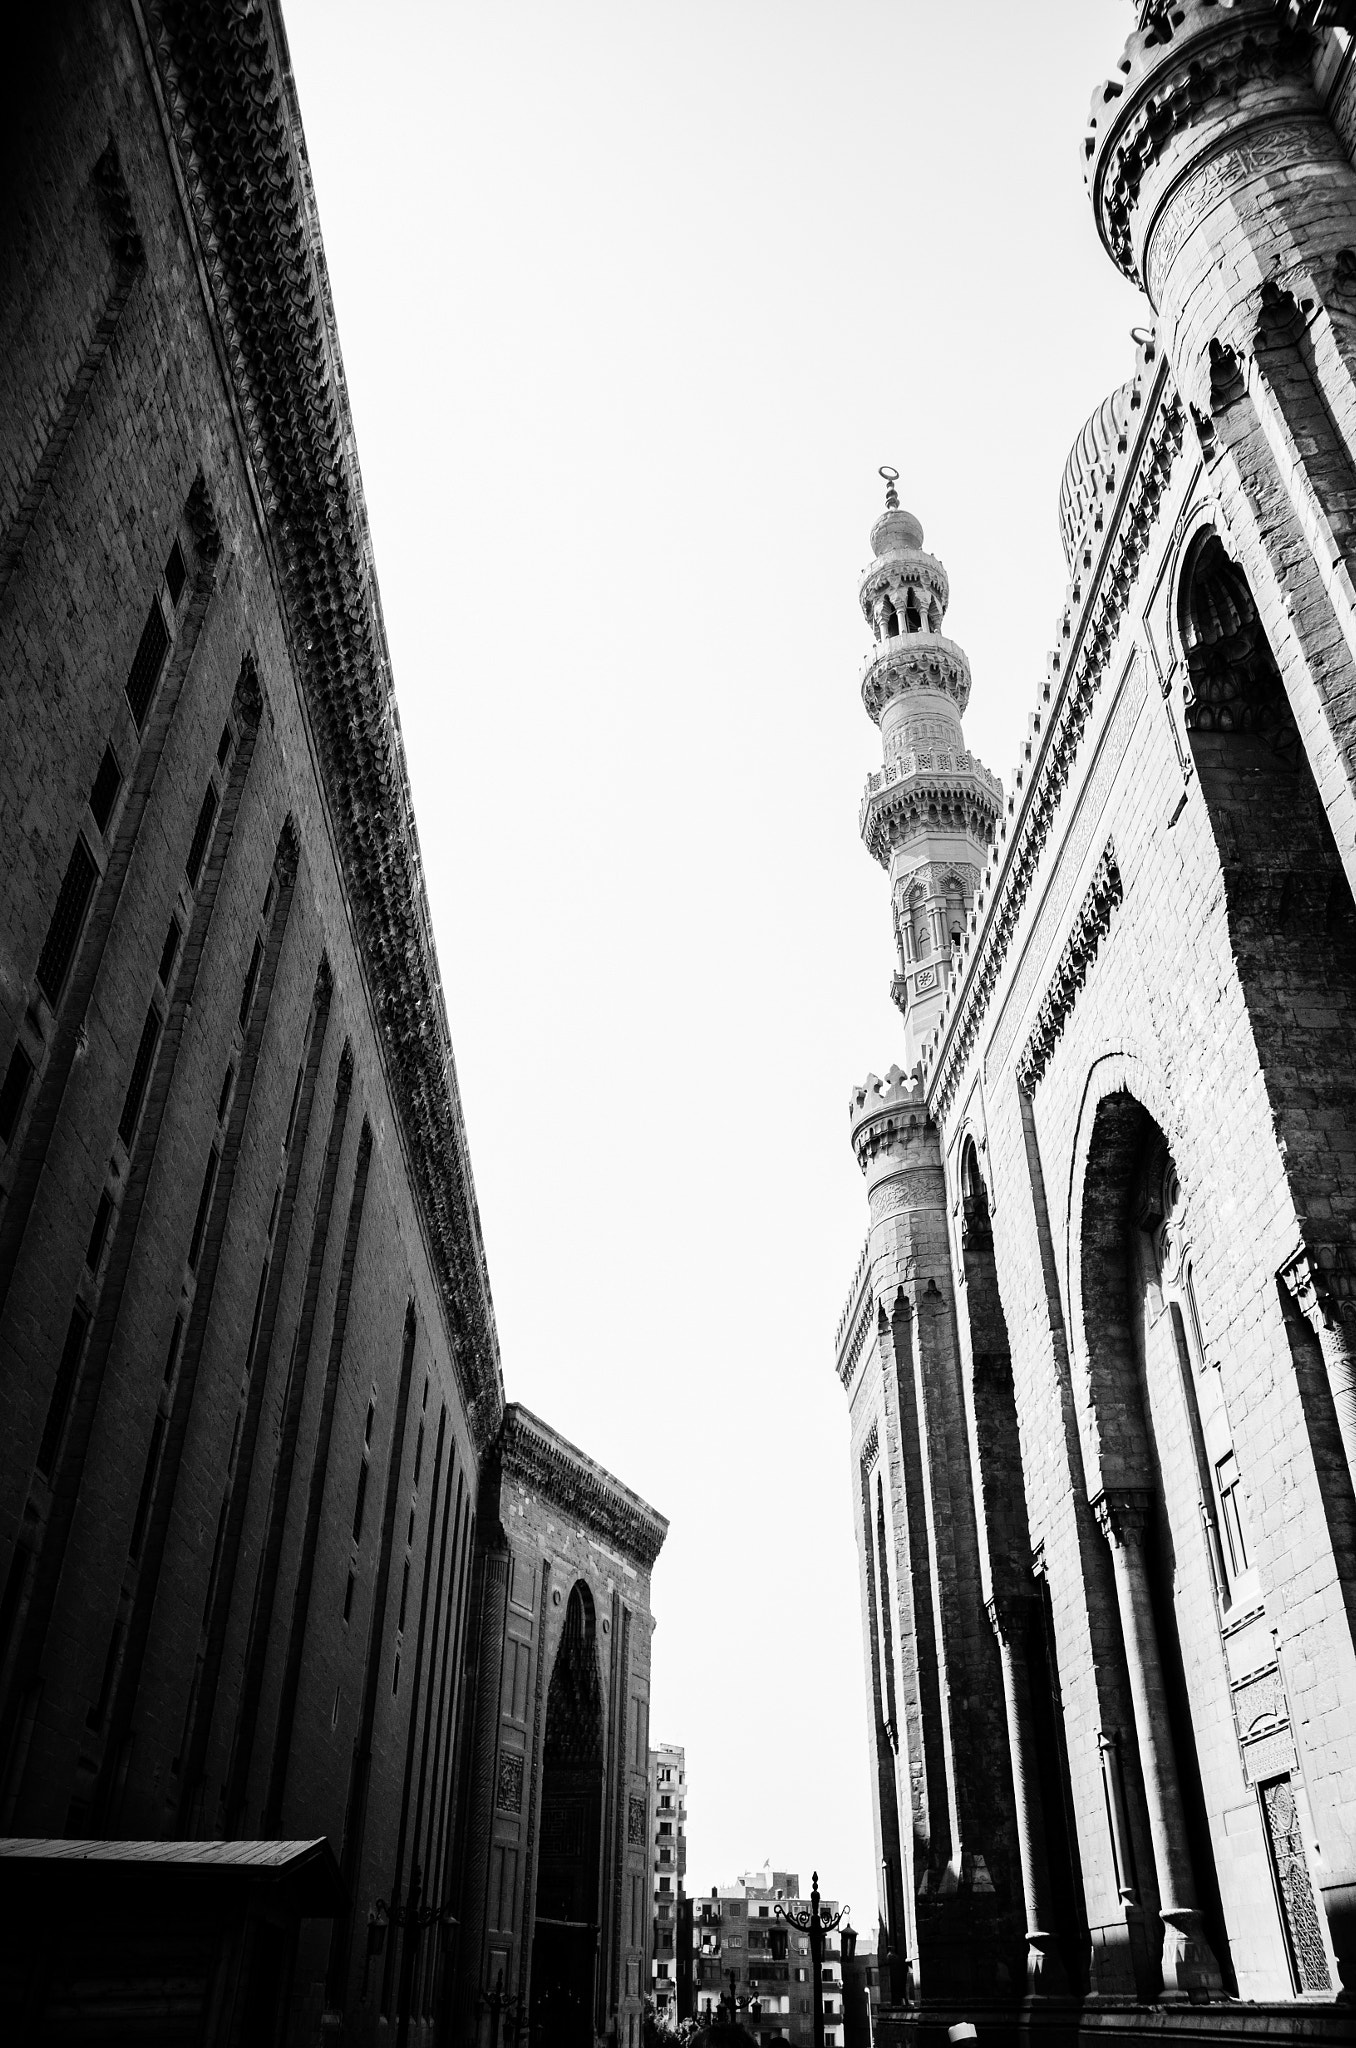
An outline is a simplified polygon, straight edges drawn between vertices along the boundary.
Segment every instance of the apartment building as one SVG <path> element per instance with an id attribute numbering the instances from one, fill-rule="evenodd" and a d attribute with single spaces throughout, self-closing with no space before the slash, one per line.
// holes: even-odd
<path id="1" fill-rule="evenodd" d="M 671 2021 L 692 2014 L 691 1998 L 680 1996 L 678 1963 L 686 1874 L 686 1784 L 685 1749 L 679 1745 L 661 1744 L 649 1751 L 653 1937 L 651 1947 L 651 1987 L 660 2015 Z"/>
<path id="2" fill-rule="evenodd" d="M 728 1887 L 713 1887 L 709 1895 L 693 1900 L 691 1974 L 695 2016 L 708 2018 L 733 1991 L 741 2024 L 759 2043 L 788 2042 L 809 2046 L 813 2039 L 813 1972 L 809 1936 L 778 1916 L 778 1907 L 790 1915 L 809 1908 L 808 1896 L 802 1900 L 798 1874 L 768 1869 L 747 1871 Z M 825 1934 L 821 1968 L 825 2021 L 825 2048 L 842 2048 L 845 2040 L 843 1966 L 840 1939 L 836 1932 Z M 824 1898 L 820 1905 L 835 1913 L 838 1902 Z"/>

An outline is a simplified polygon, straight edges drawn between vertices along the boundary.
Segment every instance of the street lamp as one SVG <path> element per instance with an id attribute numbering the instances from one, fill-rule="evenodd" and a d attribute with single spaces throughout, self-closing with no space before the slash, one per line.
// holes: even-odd
<path id="1" fill-rule="evenodd" d="M 822 1961 L 825 1935 L 838 1929 L 847 1918 L 850 1908 L 845 1904 L 831 1914 L 827 1907 L 821 1907 L 817 1871 L 812 1873 L 812 1888 L 809 1908 L 799 1906 L 790 1908 L 778 1903 L 775 1909 L 776 1917 L 799 1931 L 808 1933 L 813 1975 L 813 2048 L 824 2048 L 824 2020 L 822 1978 Z"/>
<path id="2" fill-rule="evenodd" d="M 375 1903 L 375 1918 L 369 1932 L 369 1950 L 379 1949 L 381 1942 L 377 1937 L 388 1925 L 402 1929 L 407 1937 L 403 1948 L 397 2006 L 398 2018 L 396 2048 L 406 2048 L 415 1963 L 422 1931 L 441 1920 L 452 1925 L 452 1916 L 435 1902 L 425 1906 L 419 1904 L 422 1881 L 418 1860 L 412 1863 L 410 1890 L 403 1904 L 399 1898 L 398 1886 L 395 1900 L 391 1905 L 379 1898 Z"/>
<path id="3" fill-rule="evenodd" d="M 521 2012 L 522 1999 L 504 1992 L 504 1971 L 500 1967 L 493 1992 L 481 1993 L 480 2005 L 492 2016 L 490 2048 L 499 2048 L 500 2038 L 516 2043 L 523 2028 Z"/>

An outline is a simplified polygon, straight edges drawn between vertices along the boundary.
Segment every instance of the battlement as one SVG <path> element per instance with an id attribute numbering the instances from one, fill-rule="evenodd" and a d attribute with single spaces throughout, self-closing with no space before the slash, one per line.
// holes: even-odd
<path id="1" fill-rule="evenodd" d="M 853 1089 L 850 1100 L 850 1115 L 855 1126 L 869 1118 L 898 1107 L 923 1107 L 925 1099 L 921 1069 L 907 1075 L 897 1064 L 891 1066 L 883 1079 L 872 1073 Z"/>

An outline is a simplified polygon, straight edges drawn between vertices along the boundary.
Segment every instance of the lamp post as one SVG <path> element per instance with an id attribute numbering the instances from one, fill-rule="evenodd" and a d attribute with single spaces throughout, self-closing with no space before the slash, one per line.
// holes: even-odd
<path id="1" fill-rule="evenodd" d="M 389 1905 L 379 1898 L 375 1903 L 375 1920 L 369 1934 L 369 1947 L 377 1946 L 373 1941 L 374 1932 L 385 1925 L 401 1928 L 406 1936 L 402 1957 L 397 2003 L 397 2023 L 396 2048 L 407 2048 L 414 1969 L 422 1930 L 446 1918 L 450 1925 L 451 1919 L 436 1902 L 424 1907 L 419 1904 L 422 1881 L 418 1860 L 412 1863 L 410 1890 L 403 1904 L 399 1899 L 398 1886 L 395 1900 Z"/>
<path id="2" fill-rule="evenodd" d="M 521 1999 L 504 1991 L 504 1972 L 500 1967 L 493 1992 L 481 1993 L 480 2005 L 491 2015 L 490 2048 L 498 2048 L 502 2039 L 516 2043 L 522 2030 Z"/>
<path id="3" fill-rule="evenodd" d="M 790 1909 L 778 1903 L 775 1909 L 776 1917 L 798 1931 L 808 1933 L 813 1975 L 813 2048 L 824 2048 L 824 2019 L 822 1977 L 822 1960 L 826 1935 L 838 1929 L 847 1918 L 850 1908 L 845 1904 L 832 1913 L 821 1905 L 817 1871 L 812 1873 L 812 1888 L 809 1908 L 798 1906 Z"/>

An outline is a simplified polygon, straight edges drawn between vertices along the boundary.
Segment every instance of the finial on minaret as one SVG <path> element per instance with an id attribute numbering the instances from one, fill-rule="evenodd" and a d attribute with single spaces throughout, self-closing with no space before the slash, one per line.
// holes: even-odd
<path id="1" fill-rule="evenodd" d="M 886 510 L 899 510 L 899 498 L 896 488 L 899 472 L 889 464 L 880 466 L 878 473 L 886 484 Z"/>

